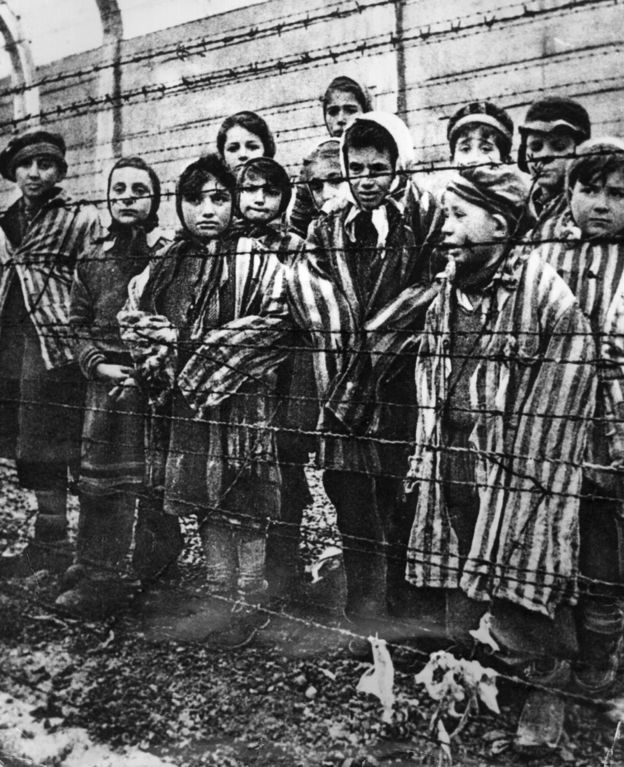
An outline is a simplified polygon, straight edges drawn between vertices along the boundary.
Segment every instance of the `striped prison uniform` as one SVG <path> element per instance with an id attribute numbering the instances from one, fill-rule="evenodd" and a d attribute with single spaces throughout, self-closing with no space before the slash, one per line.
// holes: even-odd
<path id="1" fill-rule="evenodd" d="M 14 222 L 22 217 L 21 210 L 24 202 L 21 198 L 8 209 L 0 223 L 10 242 L 9 259 L 3 266 L 0 276 L 0 314 L 13 281 L 17 276 L 29 315 L 39 339 L 43 361 L 48 370 L 65 365 L 73 360 L 71 335 L 68 330 L 70 293 L 74 268 L 79 258 L 101 232 L 97 211 L 92 205 L 72 199 L 64 190 L 56 189 L 54 194 L 43 204 L 23 231 L 18 233 Z"/>
<path id="2" fill-rule="evenodd" d="M 284 293 L 283 268 L 277 257 L 250 238 L 223 238 L 206 247 L 182 233 L 144 272 L 130 283 L 127 309 L 167 316 L 178 330 L 178 373 L 169 407 L 153 413 L 148 426 L 149 442 L 146 460 L 149 480 L 152 486 L 164 488 L 166 512 L 178 514 L 223 510 L 225 493 L 232 521 L 240 520 L 240 513 L 251 515 L 258 524 L 279 514 L 279 471 L 276 461 L 275 435 L 271 427 L 273 409 L 274 377 L 266 388 L 260 387 L 251 370 L 238 390 L 224 392 L 217 405 L 203 398 L 202 367 L 192 363 L 202 360 L 208 364 L 224 355 L 226 360 L 236 366 L 238 349 L 218 346 L 214 349 L 198 346 L 203 338 L 224 324 L 234 324 L 249 315 L 265 314 L 278 323 L 287 311 Z M 245 502 L 235 500 L 251 482 L 255 487 Z"/>
<path id="3" fill-rule="evenodd" d="M 409 542 L 407 579 L 417 587 L 460 588 L 475 600 L 504 599 L 552 618 L 559 603 L 574 603 L 577 597 L 578 547 L 578 496 L 581 486 L 581 463 L 594 393 L 593 350 L 587 323 L 567 285 L 536 254 L 522 255 L 518 248 L 504 263 L 482 293 L 481 313 L 483 329 L 474 349 L 479 362 L 470 380 L 470 406 L 475 422 L 468 449 L 475 452 L 475 479 L 480 503 L 468 558 L 461 558 L 442 490 L 443 417 L 451 373 L 449 319 L 456 288 L 449 282 L 428 310 L 416 371 L 418 410 L 416 451 L 411 459 L 405 490 L 418 489 L 416 513 Z"/>
<path id="4" fill-rule="evenodd" d="M 244 318 L 206 336 L 204 344 L 182 373 L 197 382 L 195 408 L 211 407 L 237 389 L 250 377 L 261 378 L 270 372 L 294 350 L 307 348 L 312 356 L 317 395 L 321 410 L 318 428 L 322 431 L 325 426 L 324 405 L 331 394 L 331 388 L 362 350 L 366 350 L 367 328 L 375 335 L 374 347 L 382 342 L 386 320 L 391 327 L 395 317 L 401 330 L 411 327 L 418 332 L 424 316 L 421 285 L 430 280 L 429 249 L 439 223 L 439 211 L 432 197 L 413 186 L 405 206 L 387 199 L 388 233 L 379 262 L 380 266 L 369 295 L 362 296 L 355 283 L 355 266 L 357 255 L 345 229 L 345 222 L 354 204 L 344 200 L 319 217 L 311 227 L 304 253 L 285 269 L 289 320 L 261 316 Z M 342 439 L 332 458 L 332 467 L 366 471 L 379 464 L 372 449 L 361 450 L 362 441 Z M 390 362 L 400 363 L 389 350 L 382 363 L 374 366 L 381 376 L 389 375 Z M 407 341 L 399 334 L 392 339 L 396 348 Z M 371 440 L 365 440 L 367 447 L 371 449 Z M 224 353 L 219 349 L 238 350 Z M 354 388 L 361 382 L 351 381 Z"/>
<path id="5" fill-rule="evenodd" d="M 616 487 L 617 475 L 611 468 L 622 469 L 624 456 L 624 248 L 622 241 L 587 240 L 576 225 L 568 208 L 557 217 L 550 220 L 543 231 L 544 241 L 535 251 L 543 260 L 554 268 L 573 292 L 590 324 L 596 345 L 597 359 L 596 363 L 597 387 L 596 416 L 587 450 L 585 474 L 602 488 L 621 496 L 621 491 Z"/>

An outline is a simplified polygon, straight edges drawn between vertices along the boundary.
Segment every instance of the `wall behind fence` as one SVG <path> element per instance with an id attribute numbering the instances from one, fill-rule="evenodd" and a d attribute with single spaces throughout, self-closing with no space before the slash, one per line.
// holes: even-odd
<path id="1" fill-rule="evenodd" d="M 473 99 L 491 99 L 508 108 L 517 122 L 535 97 L 549 91 L 580 98 L 592 115 L 596 133 L 619 134 L 624 117 L 624 72 L 619 64 L 624 46 L 621 35 L 624 0 L 539 0 L 527 2 L 492 0 L 345 0 L 337 2 L 271 0 L 261 4 L 122 41 L 116 65 L 111 47 L 65 58 L 37 70 L 36 79 L 40 84 L 41 124 L 62 132 L 67 139 L 70 168 L 67 186 L 74 194 L 100 200 L 104 196 L 107 171 L 117 153 L 139 153 L 154 165 L 170 193 L 182 167 L 213 144 L 219 123 L 227 115 L 242 108 L 259 111 L 277 134 L 278 158 L 296 176 L 302 156 L 325 135 L 319 99 L 326 84 L 337 74 L 348 74 L 366 83 L 374 91 L 377 108 L 400 112 L 409 124 L 420 161 L 446 161 L 446 119 L 460 104 Z M 0 120 L 5 140 L 26 125 L 13 121 L 13 97 L 8 80 L 0 83 Z M 174 225 L 173 205 L 166 200 L 162 210 L 164 224 Z M 14 197 L 14 191 L 5 182 L 0 188 L 2 208 Z M 115 129 L 122 140 L 114 143 Z"/>

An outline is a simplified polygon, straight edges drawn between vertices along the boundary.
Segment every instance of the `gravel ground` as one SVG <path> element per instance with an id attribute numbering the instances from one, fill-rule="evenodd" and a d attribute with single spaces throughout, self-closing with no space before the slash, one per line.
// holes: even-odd
<path id="1" fill-rule="evenodd" d="M 21 767 L 34 764 L 61 767 L 163 767 L 168 764 L 189 767 L 299 766 L 442 765 L 427 732 L 434 705 L 413 678 L 422 665 L 421 655 L 405 651 L 394 654 L 397 703 L 392 724 L 383 724 L 379 700 L 356 692 L 357 682 L 368 666 L 353 659 L 346 649 L 347 638 L 329 618 L 295 610 L 292 617 L 277 614 L 251 646 L 231 653 L 202 642 L 202 622 L 207 616 L 205 594 L 196 586 L 201 577 L 201 561 L 191 528 L 187 529 L 190 544 L 184 558 L 181 583 L 135 602 L 124 615 L 104 622 L 79 622 L 57 615 L 50 607 L 59 589 L 56 577 L 41 572 L 26 579 L 0 581 L 0 722 L 0 766 Z M 482 712 L 471 720 L 453 747 L 453 764 L 470 766 L 530 764 L 535 767 L 624 765 L 623 745 L 617 743 L 610 763 L 603 760 L 614 741 L 615 725 L 591 708 L 569 705 L 564 745 L 557 755 L 525 762 L 511 751 L 510 743 L 522 698 L 516 687 L 500 684 L 501 716 Z M 5 553 L 20 550 L 34 504 L 32 497 L 17 487 L 12 466 L 0 467 L 0 522 Z M 311 469 L 308 476 L 315 501 L 305 515 L 304 551 L 308 563 L 338 541 L 331 507 L 322 495 L 318 474 Z M 117 749 L 117 761 L 110 761 L 110 749 Z M 423 639 L 418 649 L 428 649 Z"/>

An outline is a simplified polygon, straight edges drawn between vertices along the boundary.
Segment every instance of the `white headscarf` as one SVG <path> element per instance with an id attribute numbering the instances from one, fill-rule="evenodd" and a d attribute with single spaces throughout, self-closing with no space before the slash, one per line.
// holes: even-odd
<path id="1" fill-rule="evenodd" d="M 359 121 L 372 122 L 384 128 L 395 142 L 398 154 L 395 169 L 396 174 L 389 192 L 391 192 L 399 185 L 401 176 L 399 172 L 411 170 L 415 157 L 414 148 L 409 130 L 405 123 L 398 117 L 391 113 L 380 111 L 371 111 L 365 113 L 357 114 L 352 124 Z M 384 247 L 388 233 L 388 224 L 386 208 L 382 206 L 372 211 L 372 222 L 378 233 L 378 247 Z M 360 209 L 349 184 L 347 199 L 354 204 L 355 208 L 345 222 L 350 238 L 354 237 L 351 225 Z M 348 179 L 346 163 L 345 131 L 340 140 L 340 156 L 341 168 L 343 176 Z"/>

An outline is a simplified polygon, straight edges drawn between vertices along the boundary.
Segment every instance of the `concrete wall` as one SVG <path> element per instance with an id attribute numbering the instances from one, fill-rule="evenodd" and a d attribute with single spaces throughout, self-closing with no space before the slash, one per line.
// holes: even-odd
<path id="1" fill-rule="evenodd" d="M 344 72 L 366 83 L 375 92 L 377 108 L 393 110 L 402 105 L 422 161 L 446 161 L 445 120 L 464 101 L 487 98 L 509 108 L 514 119 L 519 121 L 530 101 L 544 92 L 555 92 L 579 98 L 591 112 L 596 133 L 618 134 L 624 118 L 624 105 L 620 97 L 624 81 L 619 63 L 622 50 L 623 0 L 538 0 L 506 3 L 502 0 L 405 0 L 396 3 L 377 0 L 341 0 L 337 2 L 270 0 L 265 3 L 125 41 L 121 47 L 121 115 L 123 123 L 122 153 L 138 153 L 154 164 L 169 193 L 182 167 L 213 144 L 220 121 L 230 113 L 244 108 L 261 112 L 276 133 L 279 158 L 295 175 L 302 155 L 325 134 L 318 98 L 331 78 Z M 77 194 L 100 200 L 104 194 L 106 171 L 114 159 L 101 127 L 112 114 L 95 67 L 102 62 L 102 51 L 92 51 L 57 61 L 37 73 L 45 81 L 41 88 L 42 123 L 65 133 L 69 148 L 70 175 L 66 185 Z M 13 124 L 11 95 L 0 95 L 0 124 L 7 138 L 19 125 Z M 162 218 L 170 225 L 174 222 L 173 207 L 166 197 Z M 6 184 L 0 188 L 3 206 L 14 194 Z M 55 78 L 76 71 L 76 75 L 55 82 Z M 400 83 L 404 83 L 403 100 L 397 92 Z M 1 94 L 9 83 L 0 83 Z"/>

